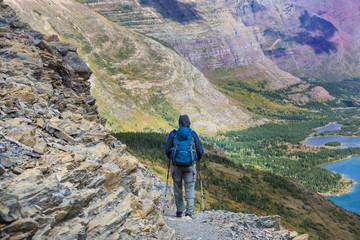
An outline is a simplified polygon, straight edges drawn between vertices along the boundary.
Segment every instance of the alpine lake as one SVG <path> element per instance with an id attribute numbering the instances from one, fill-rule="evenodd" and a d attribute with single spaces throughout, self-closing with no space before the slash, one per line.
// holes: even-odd
<path id="1" fill-rule="evenodd" d="M 360 156 L 356 156 L 348 159 L 323 166 L 325 168 L 337 173 L 343 174 L 345 178 L 354 180 L 355 182 L 360 183 Z M 350 187 L 350 192 L 336 196 L 326 196 L 331 200 L 338 205 L 350 211 L 360 214 L 360 184 L 356 184 Z M 360 137 L 352 137 L 330 136 L 322 137 L 311 136 L 307 140 L 302 143 L 306 145 L 317 146 L 323 146 L 327 143 L 336 141 L 341 143 L 341 146 L 338 148 L 360 147 Z M 319 132 L 330 131 L 335 131 L 340 129 L 342 125 L 334 124 L 330 124 L 324 127 L 315 130 Z"/>

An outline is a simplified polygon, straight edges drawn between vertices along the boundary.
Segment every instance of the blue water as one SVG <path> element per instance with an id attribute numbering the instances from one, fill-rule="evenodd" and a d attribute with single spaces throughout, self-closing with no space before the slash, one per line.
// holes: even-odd
<path id="1" fill-rule="evenodd" d="M 334 172 L 344 174 L 345 178 L 352 179 L 358 183 L 360 183 L 360 157 L 353 157 L 346 160 L 327 165 L 323 167 Z M 340 196 L 329 196 L 328 198 L 330 199 L 338 205 L 350 211 L 360 214 L 360 184 L 356 184 L 350 188 L 351 192 Z"/>
<path id="2" fill-rule="evenodd" d="M 334 136 L 318 137 L 314 136 L 316 137 L 311 137 L 307 139 L 303 143 L 304 145 L 317 146 L 324 146 L 326 143 L 336 141 L 340 142 L 342 144 L 339 148 L 360 147 L 360 137 L 348 137 Z M 315 129 L 317 132 L 334 131 L 339 130 L 341 129 L 341 125 L 337 124 L 329 124 L 327 126 Z"/>
<path id="3" fill-rule="evenodd" d="M 360 157 L 353 157 L 346 160 L 327 165 L 323 167 L 337 173 L 343 174 L 347 179 L 351 179 L 358 183 L 360 183 Z M 338 205 L 350 211 L 360 214 L 360 184 L 355 184 L 355 185 L 350 188 L 351 192 L 346 194 L 343 194 L 339 196 L 329 196 L 328 198 L 334 202 Z M 324 137 L 309 137 L 306 141 L 302 143 L 306 145 L 317 146 L 324 146 L 328 142 L 339 141 L 342 145 L 338 148 L 360 147 L 360 137 L 352 137 L 330 136 Z M 342 125 L 334 124 L 330 124 L 324 127 L 316 129 L 317 132 L 332 131 L 340 130 Z"/>
<path id="4" fill-rule="evenodd" d="M 350 137 L 332 136 L 328 136 L 324 137 L 311 137 L 309 138 L 301 144 L 315 146 L 324 146 L 326 143 L 336 141 L 340 142 L 342 144 L 339 148 L 359 147 L 360 147 L 360 137 Z"/>
<path id="5" fill-rule="evenodd" d="M 336 131 L 341 129 L 342 125 L 336 124 L 331 124 L 327 125 L 327 126 L 315 129 L 318 132 L 332 131 Z"/>

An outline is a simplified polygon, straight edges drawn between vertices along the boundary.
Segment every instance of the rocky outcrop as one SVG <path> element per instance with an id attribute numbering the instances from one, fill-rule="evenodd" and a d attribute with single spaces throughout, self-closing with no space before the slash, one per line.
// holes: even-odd
<path id="1" fill-rule="evenodd" d="M 93 97 L 89 93 L 89 78 L 91 71 L 77 56 L 75 47 L 70 44 L 59 42 L 56 36 L 45 37 L 40 33 L 32 30 L 27 24 L 17 21 L 14 12 L 0 0 L 0 152 L 0 239 L 117 239 L 121 238 L 148 239 L 169 239 L 173 234 L 167 226 L 160 213 L 159 199 L 161 194 L 154 186 L 154 175 L 126 151 L 126 147 L 109 134 L 104 127 L 104 119 L 98 116 Z"/>
<path id="2" fill-rule="evenodd" d="M 90 68 L 82 61 L 76 52 L 77 48 L 73 45 L 68 43 L 63 42 L 59 42 L 59 38 L 55 35 L 53 35 L 46 37 L 35 45 L 41 49 L 45 50 L 60 59 L 62 59 L 61 63 L 56 65 L 52 66 L 62 77 L 63 81 L 63 84 L 67 87 L 71 88 L 77 92 L 90 93 L 90 82 L 88 81 L 92 72 Z"/>

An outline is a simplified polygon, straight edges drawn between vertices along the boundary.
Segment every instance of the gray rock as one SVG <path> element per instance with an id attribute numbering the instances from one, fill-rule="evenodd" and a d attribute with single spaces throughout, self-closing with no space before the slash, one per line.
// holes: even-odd
<path id="1" fill-rule="evenodd" d="M 0 152 L 2 152 L 6 150 L 6 146 L 4 144 L 0 143 Z"/>
<path id="2" fill-rule="evenodd" d="M 19 175 L 23 173 L 25 171 L 23 169 L 16 167 L 12 169 L 12 172 L 15 174 Z"/>
<path id="3" fill-rule="evenodd" d="M 5 172 L 6 170 L 4 166 L 0 165 L 0 176 L 2 176 Z"/>
<path id="4" fill-rule="evenodd" d="M 88 101 L 87 99 L 87 104 L 89 104 L 91 106 L 95 105 L 96 101 L 96 98 L 95 97 L 91 97 Z"/>
<path id="5" fill-rule="evenodd" d="M 18 218 L 15 216 L 11 214 L 5 214 L 1 212 L 0 215 L 0 223 L 5 224 L 9 224 L 17 220 Z"/>
<path id="6" fill-rule="evenodd" d="M 27 152 L 26 155 L 31 157 L 34 158 L 41 158 L 42 156 L 40 154 L 32 152 Z"/>
<path id="7" fill-rule="evenodd" d="M 70 51 L 72 52 L 68 52 L 64 58 L 65 61 L 71 69 L 72 70 L 78 75 L 86 80 L 89 79 L 90 75 L 92 74 L 92 70 L 83 62 L 77 54 L 77 53 Z"/>
<path id="8" fill-rule="evenodd" d="M 7 157 L 4 157 L 4 154 L 2 158 L 1 156 L 0 163 L 1 165 L 6 168 L 9 168 L 16 165 L 16 161 L 14 161 L 14 160 Z"/>

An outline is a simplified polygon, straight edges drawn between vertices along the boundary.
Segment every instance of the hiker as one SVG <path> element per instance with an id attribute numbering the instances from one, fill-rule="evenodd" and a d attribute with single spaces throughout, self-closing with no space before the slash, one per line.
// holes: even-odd
<path id="1" fill-rule="evenodd" d="M 174 130 L 169 134 L 165 149 L 165 153 L 169 160 L 171 159 L 171 173 L 173 180 L 173 184 L 176 207 L 177 209 L 176 216 L 181 217 L 183 212 L 185 209 L 183 197 L 182 181 L 184 180 L 185 189 L 186 207 L 185 216 L 189 216 L 192 217 L 194 210 L 195 189 L 196 171 L 196 165 L 195 161 L 201 159 L 203 154 L 203 149 L 198 136 L 195 131 L 192 131 L 190 127 L 191 122 L 187 115 L 180 115 L 179 120 L 179 128 Z"/>

